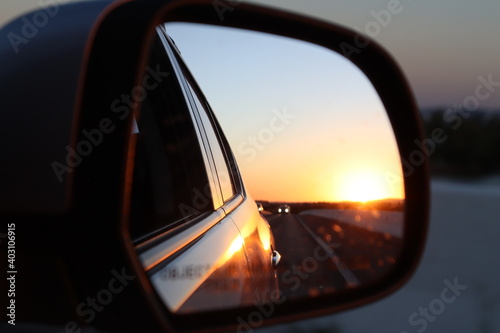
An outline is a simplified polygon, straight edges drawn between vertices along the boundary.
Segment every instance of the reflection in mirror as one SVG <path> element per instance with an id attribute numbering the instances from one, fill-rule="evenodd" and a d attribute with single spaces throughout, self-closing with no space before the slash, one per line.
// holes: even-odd
<path id="1" fill-rule="evenodd" d="M 404 224 L 404 188 L 401 163 L 396 141 L 383 104 L 367 77 L 352 63 L 336 53 L 315 45 L 282 37 L 234 29 L 183 23 L 167 23 L 166 28 L 217 117 L 235 157 L 249 196 L 257 200 L 250 211 L 229 214 L 237 229 L 224 225 L 210 229 L 204 236 L 207 243 L 203 251 L 205 255 L 197 255 L 194 248 L 189 248 L 151 274 L 153 284 L 172 312 L 187 313 L 256 304 L 270 298 L 277 304 L 289 300 L 332 294 L 366 285 L 384 277 L 398 260 Z M 278 251 L 282 258 L 269 276 L 271 260 L 259 258 L 259 245 L 266 251 Z M 246 232 L 255 216 L 266 219 L 271 229 Z M 209 259 L 218 252 L 224 253 L 226 258 L 240 256 L 245 258 L 217 264 Z M 225 234 L 231 241 L 228 249 L 220 248 L 221 241 L 211 237 L 210 233 Z M 246 259 L 250 271 L 240 265 Z M 274 235 L 274 246 L 269 231 Z M 254 261 L 265 262 L 256 266 Z M 260 283 L 267 285 L 259 290 Z"/>

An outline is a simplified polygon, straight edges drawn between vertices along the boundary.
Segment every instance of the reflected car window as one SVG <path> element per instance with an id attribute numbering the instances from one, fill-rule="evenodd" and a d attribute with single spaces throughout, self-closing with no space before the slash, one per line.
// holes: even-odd
<path id="1" fill-rule="evenodd" d="M 138 122 L 138 128 L 132 199 L 132 217 L 131 230 L 133 238 L 137 238 L 158 233 L 167 230 L 214 208 L 200 146 L 195 130 L 192 117 L 188 109 L 176 76 L 172 74 L 167 76 L 156 88 L 148 91 L 147 99 L 142 103 L 140 118 Z M 161 43 L 156 42 L 150 62 L 150 68 L 159 68 L 163 72 L 173 73 L 173 70 Z M 196 198 L 200 196 L 204 196 L 204 204 L 200 204 Z"/>

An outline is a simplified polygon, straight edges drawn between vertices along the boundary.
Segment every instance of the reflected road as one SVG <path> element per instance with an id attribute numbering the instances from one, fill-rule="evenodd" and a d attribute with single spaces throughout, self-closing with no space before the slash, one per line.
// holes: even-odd
<path id="1" fill-rule="evenodd" d="M 281 262 L 278 266 L 279 287 L 287 298 L 310 296 L 316 296 L 327 293 L 331 293 L 371 282 L 385 274 L 395 262 L 400 248 L 401 240 L 386 232 L 384 233 L 366 229 L 365 227 L 344 223 L 336 219 L 314 215 L 302 214 L 274 214 L 265 216 L 269 223 L 275 238 L 276 248 L 282 256 Z"/>

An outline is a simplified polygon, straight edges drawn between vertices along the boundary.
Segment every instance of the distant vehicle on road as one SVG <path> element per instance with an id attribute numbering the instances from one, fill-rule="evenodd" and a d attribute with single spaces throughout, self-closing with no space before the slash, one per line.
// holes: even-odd
<path id="1" fill-rule="evenodd" d="M 263 207 L 262 203 L 258 202 L 256 202 L 259 213 L 260 212 L 264 211 L 264 207 Z"/>
<path id="2" fill-rule="evenodd" d="M 278 209 L 278 213 L 283 214 L 288 214 L 292 211 L 291 210 L 290 206 L 286 205 L 281 205 Z"/>

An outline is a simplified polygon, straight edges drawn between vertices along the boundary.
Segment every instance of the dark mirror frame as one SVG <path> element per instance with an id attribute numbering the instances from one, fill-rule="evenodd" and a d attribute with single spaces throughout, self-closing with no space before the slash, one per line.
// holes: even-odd
<path id="1" fill-rule="evenodd" d="M 348 58 L 365 73 L 379 94 L 391 121 L 402 159 L 409 161 L 418 148 L 414 141 L 422 141 L 424 136 L 419 114 L 409 86 L 397 64 L 379 45 L 355 32 L 333 24 L 279 11 L 242 3 L 225 13 L 224 20 L 220 19 L 211 0 L 140 0 L 131 2 L 119 1 L 113 4 L 94 27 L 94 36 L 87 49 L 85 75 L 81 102 L 74 131 L 79 134 L 84 128 L 94 128 L 109 111 L 109 100 L 140 84 L 155 26 L 170 21 L 180 21 L 241 28 L 285 36 L 321 45 L 341 54 L 347 49 L 359 50 Z M 85 164 L 76 169 L 73 178 L 72 216 L 76 216 L 81 227 L 97 227 L 108 244 L 96 246 L 95 253 L 86 253 L 94 260 L 82 259 L 82 265 L 95 271 L 94 276 L 89 276 L 82 290 L 91 295 L 103 284 L 97 272 L 109 272 L 112 267 L 125 267 L 137 277 L 119 301 L 120 317 L 109 315 L 95 321 L 92 325 L 128 331 L 138 327 L 142 330 L 212 331 L 235 328 L 238 324 L 236 317 L 247 318 L 256 308 L 252 307 L 182 316 L 170 314 L 165 306 L 155 293 L 136 254 L 128 230 L 128 211 L 134 144 L 130 134 L 133 118 L 130 114 L 126 121 L 116 125 L 116 129 Z M 288 301 L 275 308 L 264 324 L 271 324 L 323 315 L 351 308 L 374 301 L 391 293 L 402 286 L 414 272 L 422 254 L 427 230 L 429 202 L 429 183 L 427 154 L 421 153 L 422 158 L 414 169 L 405 176 L 405 218 L 404 241 L 400 257 L 391 273 L 381 280 L 361 288 L 328 296 Z M 89 175 L 99 175 L 92 183 L 87 181 Z M 137 113 L 140 107 L 136 104 L 133 111 Z M 74 142 L 84 138 L 75 137 Z"/>

